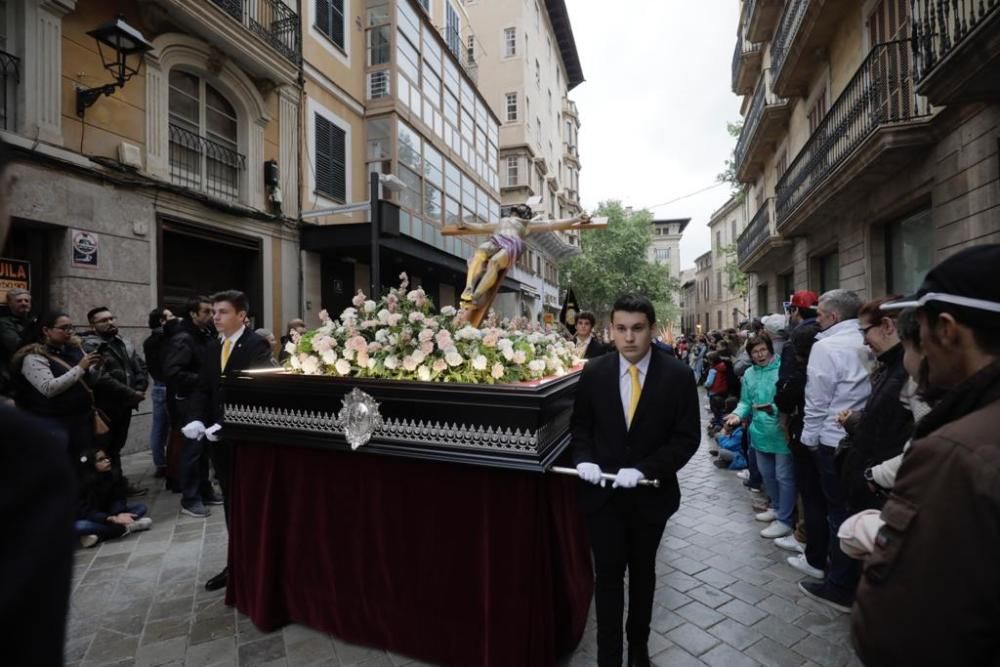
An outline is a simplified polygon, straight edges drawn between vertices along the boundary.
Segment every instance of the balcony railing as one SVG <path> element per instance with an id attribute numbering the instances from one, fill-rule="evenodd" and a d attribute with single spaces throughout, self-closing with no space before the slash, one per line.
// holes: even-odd
<path id="1" fill-rule="evenodd" d="M 238 199 L 240 192 L 240 172 L 246 168 L 246 157 L 233 150 L 174 124 L 169 125 L 169 158 L 172 181 L 176 184 L 226 199 Z"/>
<path id="2" fill-rule="evenodd" d="M 300 51 L 300 21 L 298 15 L 281 0 L 210 0 L 216 5 L 266 42 L 284 56 L 294 62 L 298 62 Z"/>
<path id="3" fill-rule="evenodd" d="M 774 202 L 774 198 L 768 198 L 763 204 L 737 239 L 737 256 L 738 264 L 742 267 L 746 262 L 772 235 L 771 227 L 772 209 Z"/>
<path id="4" fill-rule="evenodd" d="M 789 48 L 798 32 L 811 0 L 788 0 L 785 5 L 780 18 L 779 23 L 771 42 L 771 71 L 777 77 L 785 63 L 788 54 Z"/>
<path id="5" fill-rule="evenodd" d="M 916 57 L 916 77 L 918 81 L 923 80 L 931 70 L 994 13 L 1000 12 L 1000 0 L 912 0 L 914 50 Z"/>
<path id="6" fill-rule="evenodd" d="M 741 71 L 749 56 L 761 53 L 761 44 L 749 42 L 741 36 L 738 36 L 734 51 L 732 63 L 732 89 L 738 94 L 741 92 L 739 83 Z"/>
<path id="7" fill-rule="evenodd" d="M 5 130 L 14 130 L 16 126 L 16 94 L 19 81 L 19 58 L 3 51 L 0 51 L 0 99 L 0 125 Z"/>
<path id="8" fill-rule="evenodd" d="M 734 155 L 736 167 L 738 171 L 746 158 L 747 152 L 759 125 L 766 106 L 786 103 L 787 100 L 774 94 L 771 88 L 771 73 L 769 69 L 765 69 L 758 80 L 756 88 L 738 140 Z"/>
<path id="9" fill-rule="evenodd" d="M 915 94 L 911 65 L 911 39 L 878 44 L 872 49 L 848 84 L 776 185 L 776 217 L 779 228 L 791 211 L 812 193 L 816 186 L 835 170 L 880 127 L 913 120 L 930 114 L 927 101 Z"/>

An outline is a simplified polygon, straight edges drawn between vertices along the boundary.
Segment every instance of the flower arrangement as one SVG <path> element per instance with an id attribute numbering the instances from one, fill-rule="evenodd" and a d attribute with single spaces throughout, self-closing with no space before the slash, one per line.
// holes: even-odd
<path id="1" fill-rule="evenodd" d="M 408 276 L 402 272 L 399 285 L 377 302 L 359 291 L 348 308 L 335 320 L 324 310 L 320 312 L 321 327 L 294 337 L 284 348 L 291 355 L 286 362 L 287 369 L 304 374 L 481 384 L 510 383 L 564 375 L 580 362 L 573 345 L 554 333 L 547 333 L 523 321 L 497 323 L 492 315 L 483 328 L 470 327 L 461 311 L 447 305 L 435 314 L 433 304 L 422 289 L 409 290 Z"/>

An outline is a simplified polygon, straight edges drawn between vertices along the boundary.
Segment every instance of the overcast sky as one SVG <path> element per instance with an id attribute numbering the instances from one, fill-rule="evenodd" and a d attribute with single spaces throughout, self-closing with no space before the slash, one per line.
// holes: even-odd
<path id="1" fill-rule="evenodd" d="M 740 4 L 735 0 L 692 2 L 688 0 L 619 0 L 613 4 L 584 0 L 566 0 L 585 79 L 569 96 L 577 102 L 581 120 L 579 147 L 581 160 L 580 191 L 584 207 L 591 210 L 602 200 L 617 199 L 636 208 L 650 207 L 713 185 L 736 141 L 726 133 L 726 122 L 739 120 L 739 98 L 731 92 L 731 63 Z M 657 218 L 691 217 L 681 243 L 682 268 L 693 267 L 695 258 L 711 248 L 707 223 L 711 213 L 727 201 L 729 188 L 723 185 L 702 194 L 651 210 Z"/>

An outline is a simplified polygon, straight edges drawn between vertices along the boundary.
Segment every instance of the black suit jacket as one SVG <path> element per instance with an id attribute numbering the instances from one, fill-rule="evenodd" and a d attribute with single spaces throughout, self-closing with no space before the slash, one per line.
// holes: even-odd
<path id="1" fill-rule="evenodd" d="M 258 368 L 266 368 L 272 366 L 271 358 L 272 352 L 269 342 L 247 327 L 231 350 L 225 370 L 221 366 L 222 343 L 218 337 L 212 339 L 207 348 L 206 359 L 208 393 L 211 398 L 211 423 L 223 424 L 224 391 L 221 386 L 221 378 L 235 378 L 241 371 Z M 211 425 L 207 420 L 205 425 Z"/>
<path id="2" fill-rule="evenodd" d="M 614 350 L 614 346 L 612 345 L 605 344 L 597 340 L 597 338 L 592 336 L 585 351 L 584 356 L 585 359 L 591 359 L 600 356 L 602 356 Z"/>
<path id="3" fill-rule="evenodd" d="M 676 474 L 697 450 L 700 440 L 700 421 L 698 397 L 693 375 L 687 366 L 661 350 L 653 347 L 645 381 L 631 426 L 627 430 L 619 389 L 619 354 L 606 354 L 587 363 L 578 384 L 571 426 L 573 463 L 590 462 L 599 465 L 603 472 L 614 473 L 623 468 L 637 468 L 648 479 L 660 479 L 660 489 L 642 485 L 635 489 L 613 490 L 609 482 L 605 488 L 580 481 L 578 496 L 583 512 L 595 512 L 616 493 L 632 493 L 643 518 L 650 522 L 664 522 L 679 506 L 680 492 Z"/>

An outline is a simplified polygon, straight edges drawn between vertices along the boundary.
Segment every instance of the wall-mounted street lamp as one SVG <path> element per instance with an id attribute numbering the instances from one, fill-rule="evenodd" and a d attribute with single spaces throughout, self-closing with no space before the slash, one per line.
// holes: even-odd
<path id="1" fill-rule="evenodd" d="M 76 111 L 78 116 L 83 117 L 85 110 L 96 102 L 102 95 L 109 96 L 139 72 L 146 52 L 152 49 L 153 45 L 147 41 L 140 32 L 125 21 L 123 16 L 119 15 L 116 19 L 86 33 L 97 41 L 103 66 L 115 78 L 115 82 L 93 88 L 77 90 Z M 128 60 L 133 56 L 134 67 Z"/>

